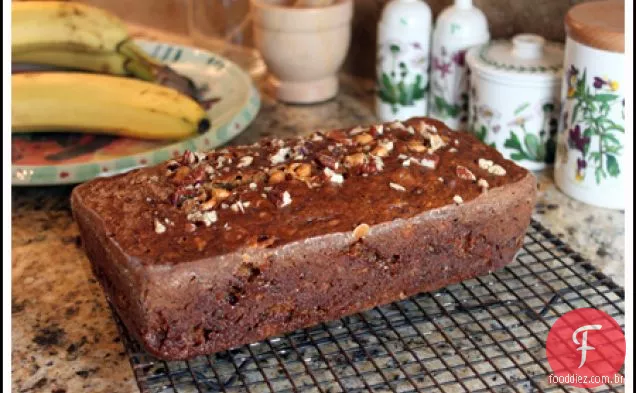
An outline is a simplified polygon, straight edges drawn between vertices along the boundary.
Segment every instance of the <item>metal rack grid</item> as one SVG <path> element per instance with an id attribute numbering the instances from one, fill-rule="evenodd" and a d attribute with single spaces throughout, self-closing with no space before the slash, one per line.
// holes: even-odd
<path id="1" fill-rule="evenodd" d="M 137 382 L 142 393 L 221 392 L 420 392 L 458 392 L 463 391 L 528 392 L 532 391 L 561 392 L 575 389 L 549 383 L 547 378 L 551 371 L 545 352 L 545 340 L 550 327 L 558 317 L 575 308 L 592 307 L 605 311 L 624 327 L 624 290 L 594 268 L 579 255 L 538 223 L 533 221 L 527 233 L 524 245 L 514 262 L 507 267 L 490 275 L 465 281 L 432 293 L 423 294 L 373 310 L 228 351 L 185 361 L 166 362 L 149 356 L 126 332 L 122 324 L 118 322 Z M 592 390 L 596 392 L 624 392 L 624 386 L 604 385 Z"/>

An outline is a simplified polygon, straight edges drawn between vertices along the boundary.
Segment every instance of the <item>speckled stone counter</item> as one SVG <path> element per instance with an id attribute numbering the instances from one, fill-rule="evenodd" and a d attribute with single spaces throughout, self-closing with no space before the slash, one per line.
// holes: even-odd
<path id="1" fill-rule="evenodd" d="M 72 187 L 22 188 L 13 190 L 12 239 L 12 335 L 13 341 L 12 378 L 14 391 L 58 393 L 71 392 L 137 392 L 137 387 L 129 363 L 102 291 L 93 277 L 87 260 L 81 249 L 77 228 L 72 219 L 68 199 Z M 576 202 L 562 194 L 555 188 L 548 174 L 539 174 L 541 194 L 534 217 L 622 286 L 624 281 L 624 213 L 595 208 Z M 371 106 L 372 96 L 369 84 L 344 78 L 341 94 L 332 101 L 310 106 L 289 106 L 277 103 L 264 95 L 260 113 L 255 122 L 232 143 L 249 143 L 268 135 L 287 136 L 323 128 L 341 127 L 374 122 Z"/>

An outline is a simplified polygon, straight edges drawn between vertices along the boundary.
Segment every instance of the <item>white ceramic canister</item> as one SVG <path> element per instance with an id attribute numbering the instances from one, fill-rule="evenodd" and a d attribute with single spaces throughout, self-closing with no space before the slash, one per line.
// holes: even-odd
<path id="1" fill-rule="evenodd" d="M 444 122 L 449 128 L 457 130 L 464 130 L 468 128 L 469 84 L 468 68 L 465 61 L 465 55 L 468 48 L 489 42 L 490 36 L 486 17 L 479 9 L 473 6 L 472 0 L 455 0 L 454 5 L 443 10 L 438 17 L 434 27 L 432 42 L 429 105 L 429 116 Z"/>
<path id="2" fill-rule="evenodd" d="M 601 1 L 580 4 L 570 9 L 565 18 L 567 35 L 564 68 L 564 79 L 562 91 L 563 107 L 559 131 L 557 155 L 554 174 L 557 186 L 565 193 L 574 198 L 593 205 L 615 209 L 625 209 L 625 158 L 627 149 L 625 135 L 624 30 L 624 1 Z"/>
<path id="3" fill-rule="evenodd" d="M 470 103 L 469 120 L 472 131 L 483 141 L 499 150 L 505 157 L 530 170 L 540 170 L 553 162 L 556 148 L 556 136 L 558 125 L 563 48 L 560 44 L 546 42 L 542 37 L 530 34 L 523 34 L 513 37 L 512 41 L 495 41 L 469 50 L 466 59 L 471 71 L 470 84 Z"/>
<path id="4" fill-rule="evenodd" d="M 384 8 L 378 27 L 377 65 L 376 63 L 377 78 L 376 115 L 382 121 L 404 120 L 416 116 L 426 116 L 427 110 L 429 57 L 430 53 L 431 25 L 432 18 L 429 6 L 421 0 L 391 0 Z"/>

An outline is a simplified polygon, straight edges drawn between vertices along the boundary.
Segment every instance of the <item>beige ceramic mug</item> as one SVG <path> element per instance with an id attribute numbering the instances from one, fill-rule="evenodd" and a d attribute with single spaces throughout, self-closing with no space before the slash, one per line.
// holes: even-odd
<path id="1" fill-rule="evenodd" d="M 311 6 L 298 7 L 280 0 L 251 0 L 255 45 L 262 55 L 271 74 L 269 81 L 281 101 L 293 103 L 313 103 L 327 100 L 334 97 L 338 90 L 337 73 L 343 63 L 349 47 L 351 35 L 351 21 L 353 13 L 353 0 L 334 0 L 331 4 L 324 6 Z"/>

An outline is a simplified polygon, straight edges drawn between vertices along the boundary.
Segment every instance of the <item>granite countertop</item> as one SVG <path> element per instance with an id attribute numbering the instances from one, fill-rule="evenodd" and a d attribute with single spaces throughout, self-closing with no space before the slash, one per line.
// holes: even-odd
<path id="1" fill-rule="evenodd" d="M 90 270 L 89 264 L 80 247 L 77 227 L 72 219 L 69 203 L 70 187 L 14 188 L 12 194 L 12 287 L 12 378 L 14 391 L 58 393 L 83 391 L 100 392 L 137 392 L 137 386 L 115 324 L 102 292 Z M 538 174 L 540 182 L 540 196 L 534 217 L 619 284 L 624 285 L 624 213 L 591 207 L 568 198 L 556 189 L 548 172 Z M 371 109 L 372 91 L 369 83 L 343 77 L 343 86 L 337 98 L 321 104 L 308 106 L 291 106 L 278 103 L 264 94 L 261 112 L 251 126 L 232 143 L 251 143 L 261 137 L 270 135 L 287 136 L 323 128 L 341 127 L 374 122 L 374 117 Z"/>

